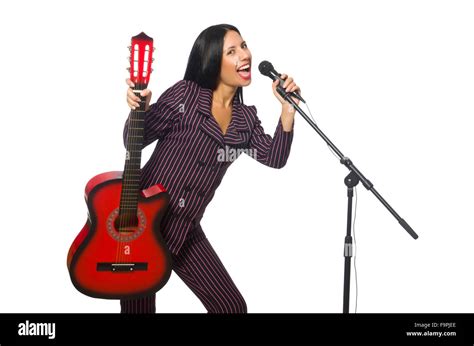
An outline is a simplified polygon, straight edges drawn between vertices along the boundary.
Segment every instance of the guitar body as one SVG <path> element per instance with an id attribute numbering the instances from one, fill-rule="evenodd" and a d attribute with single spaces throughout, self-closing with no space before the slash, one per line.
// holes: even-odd
<path id="1" fill-rule="evenodd" d="M 85 196 L 89 213 L 89 217 L 85 225 L 70 247 L 67 260 L 67 264 L 72 282 L 79 291 L 91 297 L 110 299 L 117 299 L 137 297 L 155 293 L 165 285 L 171 275 L 171 258 L 160 232 L 160 224 L 169 202 L 169 195 L 160 183 L 140 192 L 138 199 L 138 207 L 137 218 L 133 226 L 123 227 L 119 216 L 119 210 L 123 185 L 122 172 L 108 172 L 96 176 L 90 180 L 86 187 Z"/>

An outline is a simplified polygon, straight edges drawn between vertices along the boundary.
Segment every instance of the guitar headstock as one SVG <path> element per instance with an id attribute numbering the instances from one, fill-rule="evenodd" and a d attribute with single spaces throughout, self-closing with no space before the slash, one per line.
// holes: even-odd
<path id="1" fill-rule="evenodd" d="M 130 78 L 137 88 L 145 88 L 148 84 L 151 72 L 152 72 L 153 53 L 154 49 L 153 44 L 153 39 L 145 34 L 146 33 L 142 32 L 131 39 L 130 53 Z"/>

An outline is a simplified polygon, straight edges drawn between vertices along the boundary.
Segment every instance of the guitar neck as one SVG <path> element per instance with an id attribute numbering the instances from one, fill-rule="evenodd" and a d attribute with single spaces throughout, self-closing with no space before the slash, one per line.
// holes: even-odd
<path id="1" fill-rule="evenodd" d="M 136 36 L 132 37 L 130 49 L 130 80 L 134 82 L 136 95 L 140 97 L 140 105 L 138 109 L 132 110 L 129 117 L 128 132 L 126 147 L 126 158 L 122 181 L 122 188 L 120 206 L 121 225 L 126 227 L 136 225 L 136 221 L 141 174 L 141 152 L 144 142 L 144 126 L 145 98 L 140 96 L 140 92 L 147 87 L 152 70 L 151 65 L 153 58 L 153 39 L 142 32 Z"/>
<path id="2" fill-rule="evenodd" d="M 140 185 L 141 171 L 141 153 L 144 141 L 144 125 L 145 103 L 145 97 L 140 96 L 139 92 L 145 89 L 146 85 L 135 85 L 136 94 L 140 97 L 140 107 L 130 112 L 126 148 L 126 152 L 125 165 L 123 174 L 122 189 L 120 208 L 120 215 L 128 215 L 137 216 L 138 198 Z"/>

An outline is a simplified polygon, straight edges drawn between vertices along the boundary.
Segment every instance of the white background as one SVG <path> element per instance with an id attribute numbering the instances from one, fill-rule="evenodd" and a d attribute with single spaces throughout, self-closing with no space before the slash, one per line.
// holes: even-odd
<path id="1" fill-rule="evenodd" d="M 279 105 L 271 91 L 271 81 L 255 69 L 261 60 L 270 60 L 278 71 L 293 75 L 320 126 L 346 156 L 350 157 L 400 215 L 408 221 L 420 237 L 415 242 L 370 192 L 358 186 L 357 234 L 358 312 L 474 312 L 473 245 L 472 118 L 474 111 L 474 2 L 467 1 L 191 1 L 9 1 L 0 4 L 1 128 L 1 265 L 0 312 L 119 312 L 119 302 L 89 298 L 76 291 L 70 281 L 66 265 L 67 250 L 85 222 L 87 210 L 82 196 L 86 182 L 100 172 L 123 169 L 122 126 L 129 112 L 125 100 L 129 38 L 143 31 L 155 39 L 155 62 L 150 87 L 154 92 L 153 99 L 183 76 L 189 52 L 197 35 L 208 26 L 228 22 L 238 27 L 254 55 L 253 84 L 244 90 L 245 103 L 257 106 L 264 128 L 272 136 L 279 116 Z M 233 164 L 208 208 L 201 225 L 245 298 L 250 312 L 341 312 L 343 287 L 343 243 L 346 230 L 346 188 L 342 181 L 348 172 L 336 159 L 318 135 L 298 115 L 291 154 L 286 166 L 280 170 L 268 168 L 245 156 Z M 166 286 L 157 295 L 158 312 L 206 312 L 203 306 L 174 273 Z M 351 312 L 355 309 L 355 295 L 351 296 Z"/>

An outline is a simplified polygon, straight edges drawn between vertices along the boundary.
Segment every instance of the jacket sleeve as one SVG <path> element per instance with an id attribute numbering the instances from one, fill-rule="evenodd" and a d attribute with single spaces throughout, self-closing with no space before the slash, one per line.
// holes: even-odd
<path id="1" fill-rule="evenodd" d="M 259 162 L 267 166 L 274 168 L 280 168 L 284 167 L 289 156 L 293 137 L 293 133 L 294 123 L 290 132 L 286 132 L 284 131 L 282 126 L 281 119 L 279 119 L 273 138 L 269 135 L 265 133 L 261 125 L 261 121 L 257 118 L 256 118 L 249 143 L 250 147 L 254 153 L 253 157 Z"/>
<path id="2" fill-rule="evenodd" d="M 144 139 L 144 147 L 145 147 L 156 140 L 165 136 L 172 127 L 175 121 L 179 120 L 180 109 L 182 105 L 186 85 L 186 81 L 181 80 L 162 93 L 157 102 L 151 105 L 145 115 L 144 130 L 145 128 Z M 125 123 L 123 134 L 124 142 L 126 146 L 129 123 L 129 116 Z"/>

